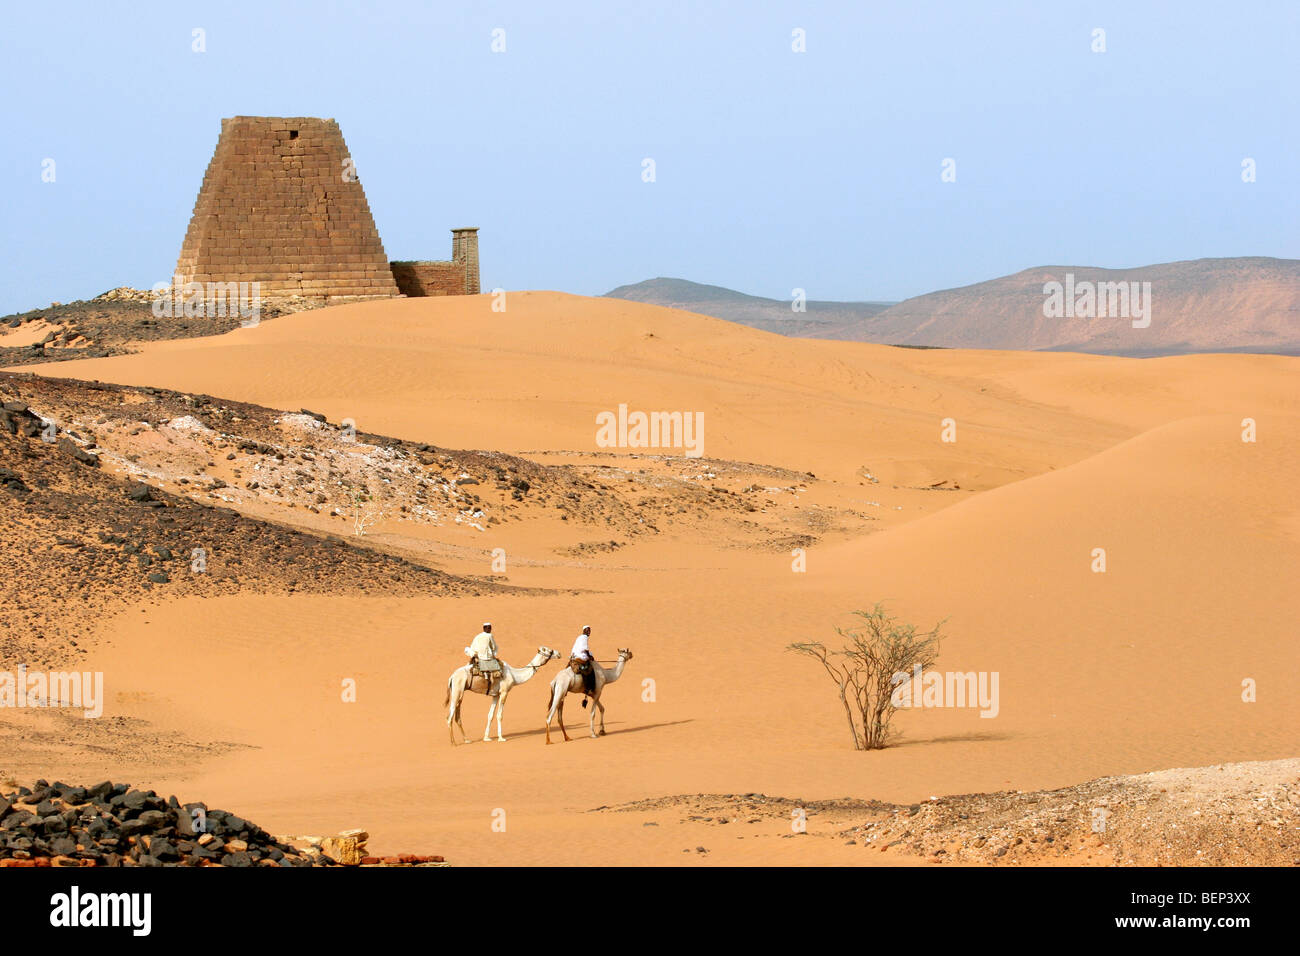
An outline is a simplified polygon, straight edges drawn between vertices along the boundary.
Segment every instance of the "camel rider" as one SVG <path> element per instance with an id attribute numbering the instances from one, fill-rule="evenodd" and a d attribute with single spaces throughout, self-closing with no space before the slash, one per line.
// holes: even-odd
<path id="1" fill-rule="evenodd" d="M 589 695 L 593 693 L 595 688 L 595 679 L 592 664 L 594 659 L 590 651 L 589 640 L 591 630 L 590 626 L 584 626 L 576 640 L 571 651 L 570 665 L 574 671 L 582 676 L 584 684 L 585 693 Z M 586 699 L 581 703 L 586 707 Z"/>
<path id="2" fill-rule="evenodd" d="M 492 626 L 490 622 L 484 622 L 481 632 L 472 639 L 471 643 L 465 650 L 471 661 L 471 675 L 477 673 L 489 682 L 489 695 L 496 695 L 501 675 L 500 663 L 497 659 L 498 647 L 492 633 Z"/>

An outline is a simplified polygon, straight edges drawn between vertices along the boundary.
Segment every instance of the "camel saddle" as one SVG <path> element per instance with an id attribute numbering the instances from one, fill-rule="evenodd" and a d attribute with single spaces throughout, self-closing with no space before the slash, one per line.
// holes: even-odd
<path id="1" fill-rule="evenodd" d="M 481 659 L 476 656 L 471 660 L 471 679 L 476 676 L 484 679 L 488 686 L 487 692 L 489 696 L 496 696 L 499 690 L 499 684 L 503 674 L 500 661 L 496 659 Z"/>
<path id="2" fill-rule="evenodd" d="M 584 688 L 584 692 L 589 696 L 594 692 L 595 686 L 594 673 L 591 661 L 575 657 L 569 660 L 569 665 L 572 670 L 583 678 Z M 582 706 L 586 706 L 585 699 Z"/>

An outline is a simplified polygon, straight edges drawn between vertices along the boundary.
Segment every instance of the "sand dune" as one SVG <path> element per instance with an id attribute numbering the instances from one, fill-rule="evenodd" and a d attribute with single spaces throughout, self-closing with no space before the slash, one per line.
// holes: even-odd
<path id="1" fill-rule="evenodd" d="M 658 307 L 537 292 L 510 294 L 507 313 L 492 313 L 489 297 L 368 303 L 279 318 L 217 338 L 150 344 L 140 354 L 40 369 L 53 375 L 160 386 L 354 419 L 361 429 L 449 447 L 491 448 L 556 460 L 594 454 L 595 413 L 618 406 L 704 411 L 706 455 L 817 473 L 817 494 L 880 516 L 873 533 L 811 530 L 806 573 L 792 573 L 790 551 L 719 544 L 732 515 L 700 507 L 698 523 L 606 554 L 558 557 L 553 525 L 536 513 L 510 525 L 511 584 L 565 589 L 549 595 L 239 595 L 146 601 L 106 621 L 90 658 L 107 672 L 121 713 L 238 746 L 185 772 L 160 767 L 148 784 L 194 793 L 295 833 L 365 825 L 376 849 L 442 852 L 455 862 L 589 862 L 592 843 L 607 862 L 686 862 L 678 831 L 591 808 L 678 793 L 762 792 L 812 800 L 847 796 L 911 802 L 935 794 L 1066 786 L 1092 777 L 1296 754 L 1299 710 L 1293 628 L 1300 605 L 1291 585 L 1300 552 L 1300 515 L 1292 485 L 1300 460 L 1300 409 L 1293 358 L 1214 355 L 1145 361 L 1060 354 L 913 351 L 849 343 L 792 340 Z M 1000 673 L 999 716 L 958 709 L 903 712 L 901 746 L 870 754 L 851 752 L 833 689 L 814 664 L 783 649 L 791 640 L 823 638 L 878 599 L 918 625 L 948 619 L 941 669 Z M 539 734 L 553 665 L 511 697 L 505 724 L 512 741 L 451 748 L 441 716 L 444 682 L 479 620 L 497 623 L 506 659 L 519 664 L 541 643 L 566 651 L 580 624 L 591 623 L 600 657 L 629 646 L 636 656 L 607 698 L 610 736 L 546 748 Z M 744 841 L 728 833 L 706 862 L 863 862 L 834 843 L 815 853 L 796 840 Z M 493 532 L 478 547 L 438 553 L 440 565 L 454 574 L 482 574 Z M 487 705 L 477 697 L 467 707 L 466 727 L 477 736 Z M 340 702 L 340 681 L 358 680 L 358 703 Z M 1258 442 L 1241 442 L 1242 418 L 1257 420 Z M 1244 679 L 1258 681 L 1258 702 L 1241 702 Z M 941 419 L 956 420 L 957 442 L 941 441 Z M 1107 572 L 1092 572 L 1093 548 L 1106 549 Z M 505 835 L 490 830 L 496 808 L 511 821 Z M 193 660 L 221 678 L 196 681 Z M 569 731 L 587 715 L 572 705 Z M 924 490 L 943 480 L 961 490 Z"/>
<path id="2" fill-rule="evenodd" d="M 917 458 L 942 462 L 953 478 L 984 487 L 1062 466 L 1170 418 L 1226 411 L 1228 402 L 1248 393 L 1272 408 L 1300 411 L 1285 358 L 1243 356 L 1206 363 L 1197 357 L 1140 371 L 1141 364 L 1089 356 L 1004 353 L 922 352 L 871 345 L 788 339 L 709 318 L 644 304 L 543 292 L 510 293 L 506 312 L 493 312 L 491 295 L 365 303 L 287 316 L 217 337 L 145 344 L 138 355 L 61 363 L 44 374 L 199 391 L 279 408 L 311 407 L 336 421 L 351 417 L 360 428 L 448 446 L 521 451 L 540 449 L 595 449 L 595 415 L 625 402 L 631 409 L 701 411 L 705 416 L 705 455 L 748 460 L 847 477 L 856 467 Z M 955 418 L 962 431 L 956 444 L 940 442 L 940 421 Z M 1062 373 L 1082 383 L 1076 395 L 1056 382 Z M 1129 383 L 1138 393 L 1108 397 L 1112 384 Z"/>

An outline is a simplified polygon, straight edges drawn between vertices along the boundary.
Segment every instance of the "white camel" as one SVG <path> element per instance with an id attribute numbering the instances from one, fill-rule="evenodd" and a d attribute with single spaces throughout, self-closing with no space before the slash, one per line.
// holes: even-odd
<path id="1" fill-rule="evenodd" d="M 618 660 L 613 668 L 607 670 L 593 660 L 594 688 L 590 696 L 592 703 L 590 721 L 590 735 L 594 738 L 606 733 L 604 723 L 604 706 L 599 699 L 605 686 L 619 679 L 622 675 L 625 663 L 632 658 L 631 650 L 619 648 Z M 550 727 L 553 719 L 557 719 L 565 741 L 570 740 L 563 723 L 563 706 L 565 696 L 570 692 L 586 693 L 583 677 L 566 665 L 551 683 L 551 692 L 547 720 L 546 743 L 551 744 Z M 600 714 L 600 730 L 597 734 L 595 723 L 597 709 Z"/>
<path id="2" fill-rule="evenodd" d="M 447 720 L 450 741 L 455 745 L 453 722 L 459 727 L 465 743 L 470 743 L 461 719 L 461 708 L 463 697 L 467 691 L 489 695 L 490 706 L 483 741 L 491 741 L 491 723 L 495 712 L 497 723 L 497 740 L 503 742 L 507 740 L 502 733 L 502 721 L 507 695 L 512 688 L 529 680 L 545 664 L 560 657 L 559 653 L 542 645 L 530 663 L 522 668 L 513 668 L 498 657 L 502 672 L 496 696 L 489 694 L 490 682 L 481 676 L 471 675 L 471 664 L 467 664 L 454 671 L 448 681 L 448 690 L 444 705 L 449 707 Z"/>

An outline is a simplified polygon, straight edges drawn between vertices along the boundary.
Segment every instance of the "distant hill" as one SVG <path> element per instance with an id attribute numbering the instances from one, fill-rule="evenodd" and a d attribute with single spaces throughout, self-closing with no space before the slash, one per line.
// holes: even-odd
<path id="1" fill-rule="evenodd" d="M 831 332 L 827 337 L 880 343 L 1019 350 L 1065 350 L 1133 355 L 1151 355 L 1217 351 L 1241 351 L 1300 354 L 1300 260 L 1255 257 L 1192 260 L 1116 270 L 1079 266 L 1043 266 L 985 282 L 910 298 L 879 314 Z M 1046 283 L 1066 283 L 1069 275 L 1078 297 L 1093 283 L 1150 283 L 1151 309 L 1149 327 L 1134 329 L 1132 317 L 1050 317 L 1044 314 Z"/>
<path id="2" fill-rule="evenodd" d="M 889 302 L 849 302 L 807 301 L 805 312 L 794 313 L 791 301 L 753 296 L 722 287 L 697 283 L 682 279 L 661 277 L 617 288 L 605 294 L 610 297 L 681 309 L 723 319 L 774 333 L 802 337 L 825 338 L 852 337 L 839 335 L 842 330 L 855 328 L 857 323 L 880 314 L 893 304 Z"/>
<path id="3" fill-rule="evenodd" d="M 1043 266 L 972 285 L 922 295 L 899 302 L 808 302 L 807 313 L 793 313 L 789 303 L 679 279 L 660 278 L 614 289 L 608 296 L 685 309 L 785 335 L 915 346 L 1019 350 L 1064 350 L 1141 356 L 1202 352 L 1247 352 L 1300 354 L 1300 260 L 1259 257 L 1197 259 L 1118 270 L 1084 266 Z M 1048 283 L 1060 283 L 1059 314 L 1045 315 Z M 1123 289 L 1115 283 L 1139 283 L 1124 315 L 1115 315 L 1111 309 L 1124 306 L 1123 292 L 1134 293 L 1132 284 Z M 1065 314 L 1064 302 L 1067 289 L 1074 292 L 1075 314 Z M 1086 313 L 1090 294 L 1093 312 Z"/>

